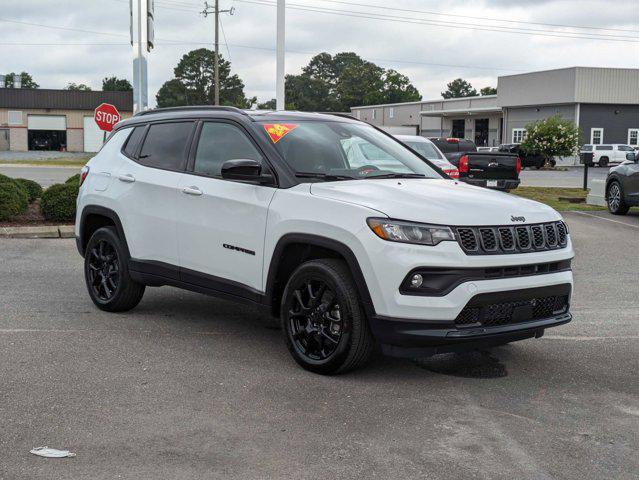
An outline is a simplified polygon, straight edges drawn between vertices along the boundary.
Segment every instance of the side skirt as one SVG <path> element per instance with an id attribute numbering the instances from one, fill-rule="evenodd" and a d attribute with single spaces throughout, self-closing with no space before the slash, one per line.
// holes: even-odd
<path id="1" fill-rule="evenodd" d="M 167 285 L 232 301 L 247 303 L 259 306 L 267 306 L 267 297 L 262 292 L 240 283 L 162 262 L 130 259 L 129 264 L 129 272 L 133 280 L 148 286 L 162 286 Z"/>

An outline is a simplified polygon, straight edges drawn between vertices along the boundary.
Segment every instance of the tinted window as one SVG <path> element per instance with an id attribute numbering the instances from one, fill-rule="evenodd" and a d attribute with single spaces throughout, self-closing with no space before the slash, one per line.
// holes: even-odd
<path id="1" fill-rule="evenodd" d="M 618 150 L 621 151 L 630 152 L 635 150 L 632 147 L 624 145 L 618 147 Z"/>
<path id="2" fill-rule="evenodd" d="M 139 163 L 148 166 L 156 168 L 175 170 L 181 169 L 185 156 L 187 143 L 193 126 L 193 122 L 181 122 L 177 123 L 166 123 L 151 125 L 141 150 L 139 158 Z"/>
<path id="3" fill-rule="evenodd" d="M 597 150 L 599 151 L 602 150 L 608 151 L 613 150 L 613 147 L 611 146 L 597 146 L 596 149 Z"/>
<path id="4" fill-rule="evenodd" d="M 136 152 L 140 142 L 146 126 L 139 126 L 132 129 L 132 132 L 129 132 L 130 134 L 124 149 L 124 153 L 133 159 Z"/>
<path id="5" fill-rule="evenodd" d="M 216 123 L 208 122 L 203 124 L 197 149 L 194 168 L 194 172 L 215 176 L 220 176 L 222 164 L 228 160 L 237 159 L 249 159 L 261 162 L 262 158 L 258 150 L 238 127 L 224 123 Z"/>
<path id="6" fill-rule="evenodd" d="M 593 146 L 591 145 L 583 145 L 582 147 L 582 151 L 591 151 L 593 150 Z"/>

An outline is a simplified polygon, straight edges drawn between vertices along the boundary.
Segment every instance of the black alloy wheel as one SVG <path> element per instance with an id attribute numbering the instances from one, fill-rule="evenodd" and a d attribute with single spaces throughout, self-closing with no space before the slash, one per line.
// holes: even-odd
<path id="1" fill-rule="evenodd" d="M 315 373 L 324 374 L 343 373 L 363 366 L 371 357 L 375 344 L 360 298 L 349 268 L 343 260 L 331 258 L 309 260 L 298 267 L 289 278 L 282 295 L 280 311 L 283 332 L 288 349 L 297 363 L 304 368 Z"/>
<path id="2" fill-rule="evenodd" d="M 293 302 L 288 311 L 288 320 L 294 346 L 301 354 L 311 360 L 325 360 L 334 354 L 342 336 L 343 328 L 341 312 L 342 308 L 335 294 L 324 281 L 316 279 L 308 279 L 301 282 L 293 292 Z"/>
<path id="3" fill-rule="evenodd" d="M 87 265 L 88 269 L 88 280 L 94 294 L 97 299 L 107 302 L 115 296 L 120 282 L 120 262 L 115 248 L 106 240 L 100 240 L 88 253 Z"/>

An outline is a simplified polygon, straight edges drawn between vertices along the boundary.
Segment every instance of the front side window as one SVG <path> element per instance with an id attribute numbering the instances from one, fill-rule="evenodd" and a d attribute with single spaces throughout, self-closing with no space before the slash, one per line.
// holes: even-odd
<path id="1" fill-rule="evenodd" d="M 143 144 L 138 160 L 141 164 L 150 167 L 171 170 L 179 170 L 183 168 L 186 155 L 187 145 L 193 126 L 193 122 L 176 122 L 172 123 L 151 124 Z"/>
<path id="2" fill-rule="evenodd" d="M 258 150 L 242 131 L 237 127 L 231 124 L 223 123 L 205 122 L 202 127 L 195 158 L 194 172 L 212 176 L 220 176 L 222 166 L 227 160 L 240 159 L 249 159 L 262 162 L 262 157 Z"/>
<path id="3" fill-rule="evenodd" d="M 398 142 L 369 125 L 358 123 L 326 121 L 301 121 L 296 124 L 261 123 L 262 132 L 275 147 L 287 163 L 299 177 L 325 178 L 326 180 L 343 179 L 351 179 L 378 178 L 400 176 L 411 176 L 441 179 L 441 175 L 420 158 Z"/>
<path id="4" fill-rule="evenodd" d="M 618 151 L 627 152 L 631 152 L 635 150 L 631 147 L 627 145 L 621 145 L 619 146 L 618 147 Z"/>

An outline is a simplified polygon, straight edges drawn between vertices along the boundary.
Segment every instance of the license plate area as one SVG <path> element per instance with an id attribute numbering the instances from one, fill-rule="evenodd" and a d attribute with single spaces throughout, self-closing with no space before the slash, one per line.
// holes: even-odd
<path id="1" fill-rule="evenodd" d="M 486 186 L 489 187 L 497 187 L 498 185 L 498 180 L 487 180 Z"/>

